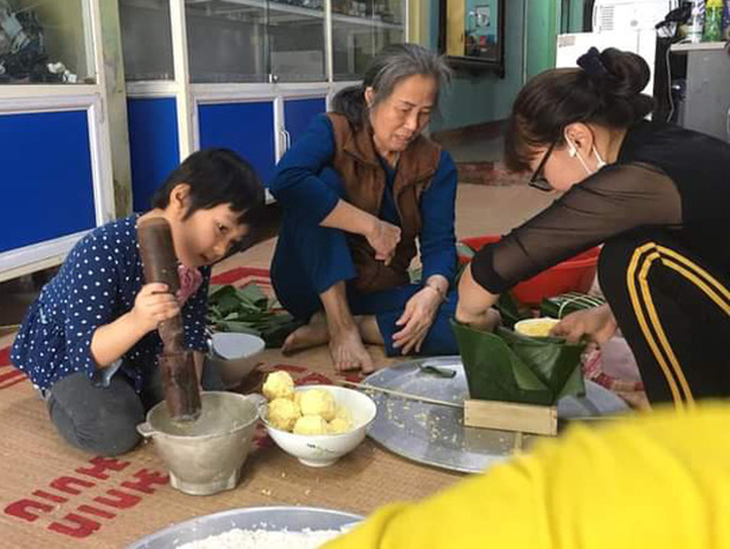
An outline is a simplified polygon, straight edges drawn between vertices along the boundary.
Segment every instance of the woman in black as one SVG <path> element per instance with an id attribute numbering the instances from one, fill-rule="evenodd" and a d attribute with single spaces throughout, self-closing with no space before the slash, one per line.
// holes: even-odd
<path id="1" fill-rule="evenodd" d="M 678 408 L 691 406 L 696 398 L 730 395 L 730 245 L 727 241 L 730 200 L 730 145 L 714 138 L 674 126 L 643 120 L 652 108 L 652 99 L 641 94 L 651 74 L 641 57 L 611 48 L 599 53 L 594 47 L 579 60 L 579 69 L 555 69 L 539 75 L 521 91 L 513 107 L 506 138 L 506 161 L 513 170 L 532 170 L 531 185 L 548 190 L 566 191 L 550 207 L 477 255 L 461 279 L 456 319 L 478 327 L 488 324 L 488 311 L 502 291 L 594 245 L 603 244 L 598 269 L 600 285 L 609 305 L 567 316 L 552 332 L 574 341 L 586 335 L 599 343 L 607 341 L 619 327 L 634 353 L 651 402 L 673 401 Z"/>

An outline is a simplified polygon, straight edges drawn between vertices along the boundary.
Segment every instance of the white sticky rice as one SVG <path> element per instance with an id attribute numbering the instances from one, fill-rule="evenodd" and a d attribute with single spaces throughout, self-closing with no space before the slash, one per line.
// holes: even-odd
<path id="1" fill-rule="evenodd" d="M 297 532 L 284 530 L 276 531 L 269 531 L 261 529 L 252 530 L 236 528 L 198 541 L 186 543 L 177 547 L 177 549 L 317 549 L 326 542 L 331 540 L 346 532 L 348 529 L 334 530 L 314 530 L 306 529 Z"/>

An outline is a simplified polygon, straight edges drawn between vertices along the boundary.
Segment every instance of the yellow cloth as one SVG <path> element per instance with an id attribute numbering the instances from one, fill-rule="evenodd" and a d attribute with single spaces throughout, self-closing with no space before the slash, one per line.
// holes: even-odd
<path id="1" fill-rule="evenodd" d="M 542 442 L 533 451 L 491 468 L 488 472 L 470 478 L 420 503 L 387 505 L 351 532 L 325 545 L 325 549 L 379 549 L 562 548 L 642 548 L 730 548 L 730 403 L 710 403 L 681 415 L 667 409 L 602 427 L 575 426 L 561 439 Z"/>

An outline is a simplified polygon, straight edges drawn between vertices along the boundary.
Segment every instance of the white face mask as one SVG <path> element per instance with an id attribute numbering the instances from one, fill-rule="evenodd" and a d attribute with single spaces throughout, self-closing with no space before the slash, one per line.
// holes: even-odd
<path id="1" fill-rule="evenodd" d="M 591 171 L 587 164 L 578 151 L 575 145 L 566 136 L 565 138 L 569 148 L 569 155 L 572 157 L 577 157 L 584 169 L 589 176 L 596 172 Z M 595 147 L 596 146 L 592 146 L 592 153 L 596 156 L 597 162 L 597 171 L 606 165 L 606 163 L 602 158 Z"/>

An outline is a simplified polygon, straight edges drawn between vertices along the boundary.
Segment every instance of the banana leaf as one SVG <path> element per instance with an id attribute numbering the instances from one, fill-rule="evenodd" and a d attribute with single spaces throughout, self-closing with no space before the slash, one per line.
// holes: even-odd
<path id="1" fill-rule="evenodd" d="M 580 364 L 580 359 L 584 344 L 573 345 L 560 338 L 535 338 L 522 335 L 501 327 L 494 333 L 483 332 L 452 321 L 453 327 L 461 353 L 471 398 L 485 400 L 493 400 L 544 405 L 552 405 L 565 395 L 584 395 L 585 389 Z"/>
<path id="2" fill-rule="evenodd" d="M 439 367 L 431 365 L 420 365 L 419 368 L 422 373 L 430 374 L 438 377 L 447 378 L 452 378 L 456 376 L 456 371 L 452 369 L 448 368 Z"/>
<path id="3" fill-rule="evenodd" d="M 263 290 L 255 284 L 250 284 L 240 290 L 230 285 L 220 286 L 211 286 L 208 297 L 208 322 L 214 330 L 221 331 L 247 333 L 259 336 L 264 340 L 268 348 L 274 348 L 281 347 L 287 336 L 303 323 L 294 320 L 290 314 L 280 310 L 280 305 L 275 299 L 267 297 Z"/>

